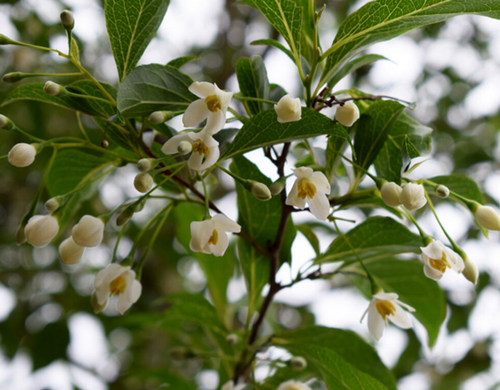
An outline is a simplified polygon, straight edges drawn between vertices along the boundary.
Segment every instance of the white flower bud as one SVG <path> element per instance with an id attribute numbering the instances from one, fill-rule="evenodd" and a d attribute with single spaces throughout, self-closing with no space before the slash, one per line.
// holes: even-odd
<path id="1" fill-rule="evenodd" d="M 443 198 L 443 199 L 448 197 L 450 193 L 449 188 L 443 185 L 439 185 L 436 189 L 436 195 L 441 198 Z"/>
<path id="2" fill-rule="evenodd" d="M 399 198 L 401 193 L 403 189 L 400 186 L 393 182 L 387 182 L 382 185 L 381 190 L 380 189 L 382 199 L 387 206 L 393 207 L 397 207 L 401 205 Z"/>
<path id="3" fill-rule="evenodd" d="M 166 121 L 167 120 L 167 116 L 165 112 L 163 111 L 154 111 L 156 112 L 151 113 L 149 117 L 149 121 L 153 124 L 160 124 Z"/>
<path id="4" fill-rule="evenodd" d="M 0 129 L 2 129 L 7 128 L 7 124 L 11 121 L 5 116 L 0 114 Z"/>
<path id="5" fill-rule="evenodd" d="M 51 81 L 47 81 L 44 86 L 44 89 L 43 87 L 45 93 L 51 96 L 59 96 L 65 93 L 65 88 L 62 86 L 58 84 Z"/>
<path id="6" fill-rule="evenodd" d="M 192 145 L 190 142 L 186 141 L 181 141 L 177 146 L 177 150 L 179 154 L 184 155 L 188 154 L 192 152 Z"/>
<path id="7" fill-rule="evenodd" d="M 25 167 L 31 165 L 33 162 L 38 151 L 32 145 L 25 143 L 18 143 L 12 148 L 8 154 L 8 160 L 11 165 L 18 167 Z"/>
<path id="8" fill-rule="evenodd" d="M 133 203 L 122 210 L 118 216 L 116 220 L 116 225 L 118 226 L 122 226 L 128 222 L 132 217 L 137 209 L 137 204 Z"/>
<path id="9" fill-rule="evenodd" d="M 138 169 L 142 172 L 146 172 L 150 170 L 151 170 L 152 166 L 151 159 L 146 158 L 142 158 L 144 159 L 139 160 L 137 164 Z"/>
<path id="10" fill-rule="evenodd" d="M 283 190 L 285 186 L 285 180 L 279 179 L 271 184 L 270 187 L 269 186 L 272 195 L 275 196 L 281 193 Z"/>
<path id="11" fill-rule="evenodd" d="M 231 333 L 233 334 L 229 334 L 226 338 L 226 342 L 231 345 L 235 345 L 237 344 L 239 340 L 239 336 L 237 334 Z"/>
<path id="12" fill-rule="evenodd" d="M 84 215 L 77 224 L 73 227 L 72 232 L 72 236 L 75 243 L 83 247 L 96 247 L 102 242 L 103 238 L 104 226 L 104 222 L 100 218 L 94 217 L 90 215 Z"/>
<path id="13" fill-rule="evenodd" d="M 134 180 L 134 185 L 137 191 L 144 193 L 148 192 L 153 186 L 154 182 L 153 177 L 149 174 L 144 172 L 137 175 L 136 176 Z"/>
<path id="14" fill-rule="evenodd" d="M 292 122 L 297 121 L 301 119 L 301 104 L 299 98 L 293 98 L 287 94 L 280 99 L 277 104 L 275 104 L 274 108 L 278 116 L 278 122 L 283 123 Z"/>
<path id="15" fill-rule="evenodd" d="M 498 212 L 494 208 L 490 206 L 479 206 L 475 212 L 475 215 L 479 224 L 483 227 L 489 230 L 495 230 L 500 231 L 500 216 Z"/>
<path id="16" fill-rule="evenodd" d="M 25 236 L 28 243 L 35 247 L 43 247 L 49 244 L 59 231 L 59 227 L 57 219 L 51 215 L 37 215 L 30 218 L 24 230 Z"/>
<path id="17" fill-rule="evenodd" d="M 79 262 L 84 254 L 85 248 L 75 243 L 72 237 L 70 236 L 60 244 L 59 249 L 59 254 L 62 262 L 66 264 L 75 264 Z"/>
<path id="18" fill-rule="evenodd" d="M 335 119 L 341 124 L 347 127 L 351 126 L 359 119 L 360 115 L 359 109 L 353 101 L 347 101 L 341 106 L 339 105 L 336 110 Z"/>
<path id="19" fill-rule="evenodd" d="M 294 380 L 290 380 L 280 384 L 277 389 L 278 390 L 311 390 L 311 388 L 307 385 L 303 383 Z"/>
<path id="20" fill-rule="evenodd" d="M 297 371 L 300 371 L 306 368 L 307 366 L 307 362 L 303 357 L 299 356 L 295 357 L 293 357 L 290 362 L 292 368 Z"/>
<path id="21" fill-rule="evenodd" d="M 272 197 L 271 193 L 269 189 L 265 184 L 255 181 L 252 184 L 251 191 L 252 195 L 259 200 L 263 201 L 267 201 L 271 199 Z"/>
<path id="22" fill-rule="evenodd" d="M 465 257 L 464 259 L 465 267 L 463 271 L 463 274 L 465 278 L 475 285 L 477 285 L 479 274 L 478 268 L 475 262 Z"/>
<path id="23" fill-rule="evenodd" d="M 425 191 L 423 185 L 411 183 L 407 183 L 403 188 L 399 198 L 399 200 L 404 206 L 407 210 L 411 211 L 419 209 L 423 207 L 427 202 L 425 195 Z"/>
<path id="24" fill-rule="evenodd" d="M 74 27 L 75 21 L 72 12 L 71 12 L 68 10 L 64 10 L 60 15 L 60 17 L 62 24 L 65 29 L 69 31 L 73 29 Z"/>
<path id="25" fill-rule="evenodd" d="M 50 212 L 53 212 L 57 210 L 60 206 L 60 205 L 59 201 L 55 198 L 51 198 L 45 202 L 45 209 Z"/>

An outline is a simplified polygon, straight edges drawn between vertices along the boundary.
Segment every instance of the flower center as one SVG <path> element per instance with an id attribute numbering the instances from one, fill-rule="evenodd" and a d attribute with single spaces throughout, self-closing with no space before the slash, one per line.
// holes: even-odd
<path id="1" fill-rule="evenodd" d="M 217 230 L 214 229 L 212 234 L 208 242 L 208 244 L 216 245 L 218 242 L 218 234 Z"/>
<path id="2" fill-rule="evenodd" d="M 305 197 L 312 198 L 315 196 L 316 192 L 316 187 L 311 183 L 309 179 L 303 179 L 299 182 L 298 187 L 298 197 L 302 199 L 303 199 L 307 198 Z"/>
<path id="3" fill-rule="evenodd" d="M 206 156 L 209 154 L 209 147 L 206 146 L 202 141 L 197 141 L 193 146 L 193 152 L 199 153 L 201 156 L 202 154 Z"/>
<path id="4" fill-rule="evenodd" d="M 391 301 L 383 300 L 377 300 L 376 305 L 376 307 L 378 311 L 384 320 L 385 321 L 387 316 L 390 315 L 394 315 L 396 310 L 396 309 L 392 302 Z"/>
<path id="5" fill-rule="evenodd" d="M 446 267 L 452 268 L 451 267 L 447 259 L 446 253 L 443 250 L 442 254 L 442 258 L 441 259 L 437 259 L 429 258 L 429 264 L 435 269 L 441 272 L 441 273 L 445 273 Z"/>
<path id="6" fill-rule="evenodd" d="M 205 100 L 208 110 L 212 112 L 216 112 L 221 109 L 221 105 L 216 95 L 209 95 Z"/>
<path id="7" fill-rule="evenodd" d="M 126 280 L 124 276 L 120 275 L 110 283 L 110 291 L 111 295 L 117 295 L 124 292 L 126 287 Z"/>

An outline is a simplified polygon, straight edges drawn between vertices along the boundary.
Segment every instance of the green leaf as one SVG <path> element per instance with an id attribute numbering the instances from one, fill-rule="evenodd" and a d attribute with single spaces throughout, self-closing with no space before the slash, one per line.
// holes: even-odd
<path id="1" fill-rule="evenodd" d="M 33 369 L 37 370 L 42 367 L 44 367 L 56 360 L 62 359 L 66 359 L 66 353 L 70 340 L 70 336 L 68 328 L 65 322 L 60 321 L 47 324 L 39 333 L 27 335 L 25 337 L 24 344 L 31 345 L 33 364 Z"/>
<path id="2" fill-rule="evenodd" d="M 362 259 L 368 259 L 375 256 L 396 254 L 409 252 L 420 253 L 420 249 L 422 242 L 420 236 L 409 231 L 406 227 L 389 217 L 370 217 L 362 223 L 346 233 L 337 237 L 330 245 L 326 252 L 316 260 L 316 263 L 345 261 L 346 262 L 358 260 L 355 254 Z"/>
<path id="3" fill-rule="evenodd" d="M 236 73 L 241 93 L 245 97 L 249 97 L 269 100 L 270 96 L 270 90 L 269 83 L 265 66 L 261 56 L 255 55 L 250 58 L 240 58 L 236 64 Z M 243 103 L 247 112 L 250 116 L 255 115 L 270 108 L 268 104 L 256 101 L 244 101 Z"/>
<path id="4" fill-rule="evenodd" d="M 96 97 L 103 99 L 107 99 L 106 95 L 103 92 L 97 85 L 89 80 L 81 80 L 68 85 L 66 87 L 70 92 Z M 99 115 L 108 118 L 117 113 L 116 106 L 110 102 L 108 103 L 97 100 L 87 99 L 78 99 L 86 102 L 94 112 L 98 113 Z M 109 94 L 112 98 L 116 100 L 117 94 L 116 88 L 106 83 L 99 83 Z"/>
<path id="5" fill-rule="evenodd" d="M 376 101 L 361 115 L 360 119 L 356 122 L 355 128 L 354 151 L 355 149 L 357 163 L 363 168 L 368 169 L 375 160 L 383 146 L 393 126 L 402 113 L 405 107 L 398 102 L 390 101 Z"/>
<path id="6" fill-rule="evenodd" d="M 484 198 L 483 194 L 478 185 L 473 179 L 465 175 L 459 174 L 454 174 L 447 176 L 439 176 L 427 179 L 438 184 L 444 185 L 454 192 L 468 199 L 484 204 Z M 432 192 L 434 191 L 434 188 L 426 184 L 427 189 Z"/>
<path id="7" fill-rule="evenodd" d="M 351 73 L 362 67 L 370 64 L 379 60 L 389 60 L 385 57 L 380 55 L 374 54 L 364 55 L 356 58 L 343 66 L 328 82 L 328 87 L 331 89 L 341 80 L 346 76 Z"/>
<path id="8" fill-rule="evenodd" d="M 139 66 L 125 78 L 119 88 L 117 102 L 119 111 L 126 117 L 143 116 L 148 116 L 151 112 L 160 110 L 171 111 L 180 111 L 185 110 L 190 103 L 197 98 L 187 89 L 193 82 L 191 78 L 172 66 L 155 64 Z"/>
<path id="9" fill-rule="evenodd" d="M 454 16 L 470 13 L 474 13 L 495 18 L 500 18 L 500 2 L 488 0 L 436 0 L 430 1 L 422 0 L 401 2 L 400 0 L 377 0 L 368 3 L 352 14 L 341 24 L 331 47 L 323 54 L 322 58 L 328 57 L 324 72 L 319 83 L 321 85 L 334 77 L 348 60 L 371 44 L 378 42 L 389 40 L 415 28 L 444 21 Z"/>
<path id="10" fill-rule="evenodd" d="M 328 389 L 385 389 L 396 390 L 395 379 L 391 371 L 384 366 L 374 349 L 354 332 L 345 330 L 318 326 L 311 326 L 277 334 L 273 339 L 273 344 L 288 349 L 291 353 L 302 356 L 322 374 Z"/>
<path id="11" fill-rule="evenodd" d="M 128 376 L 136 377 L 140 378 L 144 381 L 151 379 L 155 379 L 161 381 L 160 389 L 175 390 L 175 389 L 190 390 L 197 390 L 197 386 L 193 383 L 189 382 L 185 379 L 162 368 L 163 369 L 155 369 L 149 370 L 145 369 L 134 371 L 133 369 L 128 372 Z"/>
<path id="12" fill-rule="evenodd" d="M 259 39 L 261 40 L 256 40 L 251 42 L 251 45 L 266 45 L 274 47 L 280 50 L 284 53 L 294 62 L 294 58 L 293 53 L 284 46 L 279 42 L 273 39 Z"/>
<path id="13" fill-rule="evenodd" d="M 242 127 L 232 143 L 228 147 L 222 158 L 225 159 L 265 146 L 286 142 L 297 139 L 312 137 L 320 135 L 327 135 L 341 137 L 345 137 L 345 130 L 336 125 L 333 121 L 324 115 L 312 109 L 303 107 L 302 110 L 302 117 L 299 121 L 286 123 L 278 123 L 277 118 L 276 111 L 272 109 L 258 114 L 253 117 Z"/>
<path id="14" fill-rule="evenodd" d="M 300 224 L 302 225 L 296 225 L 297 230 L 302 233 L 307 240 L 308 240 L 315 252 L 318 257 L 320 254 L 320 249 L 319 240 L 313 230 L 310 226 L 305 224 Z"/>
<path id="15" fill-rule="evenodd" d="M 104 6 L 107 29 L 118 70 L 119 80 L 123 80 L 128 73 L 132 71 L 156 33 L 165 15 L 169 4 L 169 0 L 106 0 Z"/>
<path id="16" fill-rule="evenodd" d="M 175 68 L 180 69 L 181 67 L 194 60 L 200 59 L 202 57 L 196 56 L 183 56 L 185 57 L 180 57 L 170 61 L 167 65 Z"/>
<path id="17" fill-rule="evenodd" d="M 351 142 L 350 137 L 348 132 L 344 126 L 336 122 L 336 133 L 328 137 L 327 148 L 325 154 L 326 159 L 325 166 L 325 174 L 330 182 L 341 160 L 340 154 L 343 154 L 344 150 Z"/>
<path id="18" fill-rule="evenodd" d="M 347 209 L 352 207 L 369 208 L 382 208 L 393 214 L 399 218 L 402 218 L 402 214 L 397 208 L 391 207 L 386 205 L 380 197 L 376 196 L 367 196 L 365 197 L 350 199 L 342 203 L 339 209 Z"/>

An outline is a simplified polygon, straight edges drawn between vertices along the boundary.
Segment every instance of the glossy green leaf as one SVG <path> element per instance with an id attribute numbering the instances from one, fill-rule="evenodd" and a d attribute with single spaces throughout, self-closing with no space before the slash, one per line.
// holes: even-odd
<path id="1" fill-rule="evenodd" d="M 340 156 L 345 150 L 347 146 L 351 144 L 349 133 L 343 125 L 336 123 L 336 133 L 328 137 L 327 147 L 325 154 L 326 159 L 325 166 L 325 175 L 331 180 L 337 168 L 340 163 L 342 158 Z"/>
<path id="2" fill-rule="evenodd" d="M 320 255 L 320 249 L 319 240 L 313 230 L 310 226 L 305 224 L 300 224 L 302 225 L 296 225 L 297 230 L 304 235 L 304 237 L 308 240 L 315 252 L 317 256 Z"/>
<path id="3" fill-rule="evenodd" d="M 170 61 L 167 65 L 175 68 L 179 69 L 183 66 L 190 62 L 202 58 L 198 56 L 183 56 L 185 57 L 180 57 Z"/>
<path id="4" fill-rule="evenodd" d="M 197 98 L 187 89 L 193 82 L 191 78 L 172 66 L 166 66 L 155 64 L 139 66 L 125 78 L 119 88 L 117 102 L 119 111 L 126 117 L 143 116 L 148 116 L 151 112 L 160 110 L 171 111 L 180 111 L 185 110 L 190 103 Z"/>
<path id="5" fill-rule="evenodd" d="M 341 80 L 346 76 L 351 73 L 362 67 L 370 64 L 377 61 L 382 60 L 387 60 L 387 58 L 383 56 L 375 54 L 367 54 L 354 59 L 346 64 L 329 80 L 327 85 L 331 89 Z"/>
<path id="6" fill-rule="evenodd" d="M 316 263 L 346 261 L 355 261 L 358 257 L 361 259 L 368 259 L 377 256 L 412 252 L 419 253 L 422 242 L 420 236 L 409 231 L 406 227 L 389 217 L 371 217 L 369 218 L 346 233 L 337 237 L 330 245 L 326 252 L 316 260 Z"/>
<path id="7" fill-rule="evenodd" d="M 274 47 L 280 50 L 284 53 L 293 61 L 294 61 L 293 53 L 283 45 L 279 42 L 273 39 L 259 39 L 261 40 L 256 40 L 251 42 L 251 45 L 266 45 Z"/>
<path id="8" fill-rule="evenodd" d="M 270 90 L 269 83 L 265 66 L 261 56 L 255 55 L 250 58 L 240 58 L 236 64 L 236 73 L 241 93 L 245 97 L 257 98 L 267 100 L 270 98 Z M 249 115 L 255 115 L 270 108 L 269 104 L 256 101 L 243 101 L 246 110 Z"/>
<path id="9" fill-rule="evenodd" d="M 104 6 L 107 29 L 118 70 L 119 78 L 122 81 L 128 73 L 132 71 L 141 57 L 147 47 L 156 34 L 168 8 L 169 0 L 106 0 Z"/>
<path id="10" fill-rule="evenodd" d="M 444 185 L 454 192 L 468 199 L 484 204 L 484 198 L 483 194 L 478 185 L 473 179 L 465 175 L 459 174 L 453 174 L 448 176 L 440 176 L 429 178 L 428 180 L 435 183 Z M 426 184 L 427 189 L 432 191 L 435 189 L 430 186 Z"/>

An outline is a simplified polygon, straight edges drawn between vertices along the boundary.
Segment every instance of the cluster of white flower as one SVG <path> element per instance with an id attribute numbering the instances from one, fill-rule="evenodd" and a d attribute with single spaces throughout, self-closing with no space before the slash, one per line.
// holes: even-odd
<path id="1" fill-rule="evenodd" d="M 293 380 L 289 380 L 280 384 L 276 390 L 312 390 L 311 387 L 301 382 Z M 221 390 L 244 390 L 247 384 L 241 384 L 235 385 L 232 380 L 222 386 Z"/>

